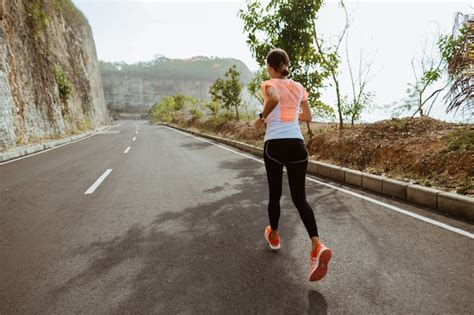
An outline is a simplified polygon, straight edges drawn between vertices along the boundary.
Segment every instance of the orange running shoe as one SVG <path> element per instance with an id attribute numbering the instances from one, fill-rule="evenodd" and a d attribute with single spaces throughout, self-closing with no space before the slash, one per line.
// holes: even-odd
<path id="1" fill-rule="evenodd" d="M 322 279 L 326 275 L 328 267 L 328 264 L 332 256 L 332 251 L 323 244 L 319 243 L 316 249 L 311 253 L 310 264 L 310 268 L 309 281 L 317 281 Z"/>
<path id="2" fill-rule="evenodd" d="M 270 239 L 270 234 L 272 230 L 270 226 L 265 227 L 264 236 L 269 245 L 272 250 L 277 250 L 281 248 L 279 236 L 277 233 L 277 238 L 275 239 Z"/>

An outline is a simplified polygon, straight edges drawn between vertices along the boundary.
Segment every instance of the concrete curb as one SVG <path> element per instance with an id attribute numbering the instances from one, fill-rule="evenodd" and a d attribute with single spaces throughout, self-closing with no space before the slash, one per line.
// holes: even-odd
<path id="1" fill-rule="evenodd" d="M 97 128 L 95 131 L 90 131 L 80 134 L 58 140 L 54 140 L 43 143 L 20 147 L 13 150 L 2 153 L 0 153 L 0 163 L 35 153 L 55 147 L 81 139 L 105 130 L 112 127 L 111 125 Z"/>
<path id="2" fill-rule="evenodd" d="M 384 195 L 411 202 L 415 204 L 429 207 L 433 209 L 466 219 L 470 220 L 474 220 L 474 198 L 469 197 L 456 194 L 418 185 L 411 184 L 380 176 L 340 167 L 329 164 L 310 160 L 308 164 L 308 173 L 326 178 L 361 188 Z M 244 143 L 207 134 L 196 132 L 172 125 L 162 124 L 161 125 L 170 127 L 232 146 L 259 157 L 263 156 L 263 149 L 255 146 Z"/>

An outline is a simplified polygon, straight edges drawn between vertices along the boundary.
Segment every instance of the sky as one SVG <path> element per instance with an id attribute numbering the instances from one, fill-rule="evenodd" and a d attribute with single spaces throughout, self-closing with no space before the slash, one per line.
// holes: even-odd
<path id="1" fill-rule="evenodd" d="M 171 58 L 186 58 L 197 56 L 233 57 L 242 60 L 252 71 L 258 68 L 247 45 L 242 22 L 238 16 L 239 9 L 245 8 L 245 1 L 222 1 L 177 0 L 173 1 L 151 0 L 146 1 L 128 0 L 72 0 L 86 16 L 92 28 L 99 59 L 107 61 L 124 61 L 130 63 L 150 60 L 158 54 Z M 368 112 L 363 113 L 362 120 L 370 122 L 391 117 L 390 110 L 384 109 L 385 105 L 400 102 L 406 97 L 407 83 L 415 81 L 411 64 L 412 57 L 420 56 L 423 46 L 429 52 L 437 52 L 433 49 L 438 34 L 451 33 L 456 12 L 474 13 L 474 2 L 457 0 L 449 1 L 380 1 L 346 1 L 352 20 L 348 39 L 349 57 L 356 72 L 361 53 L 364 63 L 372 63 L 368 89 L 374 93 L 375 108 Z M 343 27 L 344 15 L 337 1 L 326 1 L 318 15 L 317 28 L 325 40 L 334 41 Z M 340 68 L 341 91 L 345 95 L 352 95 L 344 41 L 340 51 L 344 61 Z M 462 115 L 453 116 L 445 114 L 443 102 L 438 101 L 431 114 L 435 118 L 452 121 L 463 121 Z M 328 104 L 334 104 L 335 93 L 333 88 L 327 87 L 323 92 L 322 101 Z"/>

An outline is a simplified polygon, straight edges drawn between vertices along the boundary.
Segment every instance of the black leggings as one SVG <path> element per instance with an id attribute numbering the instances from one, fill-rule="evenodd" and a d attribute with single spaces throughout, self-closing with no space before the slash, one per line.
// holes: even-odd
<path id="1" fill-rule="evenodd" d="M 278 229 L 278 224 L 280 216 L 280 200 L 282 192 L 282 182 L 283 166 L 286 166 L 289 184 L 292 200 L 299 213 L 302 220 L 310 237 L 318 237 L 317 227 L 313 211 L 306 199 L 305 190 L 305 178 L 308 161 L 308 154 L 303 140 L 295 138 L 293 139 L 274 139 L 266 141 L 264 147 L 264 158 L 269 186 L 269 198 L 268 213 L 272 230 Z"/>

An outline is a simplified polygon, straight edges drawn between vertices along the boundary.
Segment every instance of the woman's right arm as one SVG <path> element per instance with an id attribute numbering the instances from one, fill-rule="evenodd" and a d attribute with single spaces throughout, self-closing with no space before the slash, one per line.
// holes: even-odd
<path id="1" fill-rule="evenodd" d="M 263 117 L 265 118 L 270 114 L 280 101 L 280 97 L 276 89 L 272 86 L 268 86 L 265 91 L 266 94 L 264 106 L 264 109 L 262 113 Z"/>
<path id="2" fill-rule="evenodd" d="M 280 101 L 280 97 L 277 91 L 273 86 L 269 85 L 268 87 L 263 86 L 264 98 L 264 109 L 262 113 L 262 118 L 257 119 L 255 123 L 255 127 L 259 129 L 262 125 L 266 124 L 265 120 L 268 116 L 274 109 Z"/>

